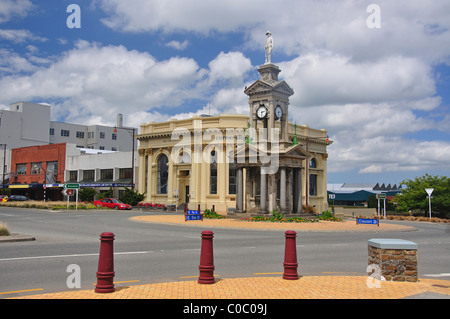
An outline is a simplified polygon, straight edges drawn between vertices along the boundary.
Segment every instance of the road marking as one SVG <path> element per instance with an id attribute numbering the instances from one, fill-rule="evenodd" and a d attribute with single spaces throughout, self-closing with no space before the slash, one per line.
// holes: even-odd
<path id="1" fill-rule="evenodd" d="M 438 274 L 425 274 L 422 276 L 433 277 L 450 277 L 450 273 L 442 273 Z"/>
<path id="2" fill-rule="evenodd" d="M 4 261 L 23 260 L 39 259 L 56 258 L 79 257 L 96 256 L 100 255 L 98 254 L 100 253 L 97 253 L 93 254 L 79 254 L 63 255 L 43 256 L 20 257 L 12 258 L 8 258 L 0 259 L 0 261 Z M 137 252 L 122 252 L 114 253 L 114 255 L 126 255 L 139 254 L 143 254 L 152 253 L 152 251 L 139 251 Z"/>
<path id="3" fill-rule="evenodd" d="M 198 278 L 199 276 L 197 275 L 195 276 L 183 276 L 177 277 L 181 279 L 194 278 Z M 221 275 L 218 275 L 214 274 L 213 277 L 216 277 Z"/>
<path id="4" fill-rule="evenodd" d="M 21 290 L 14 291 L 4 292 L 0 292 L 0 295 L 7 294 L 21 293 L 26 292 L 41 291 L 45 289 L 39 288 L 37 289 Z"/>

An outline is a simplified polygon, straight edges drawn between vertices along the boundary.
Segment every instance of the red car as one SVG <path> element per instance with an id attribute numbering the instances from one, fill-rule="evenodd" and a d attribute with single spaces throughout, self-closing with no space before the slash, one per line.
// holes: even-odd
<path id="1" fill-rule="evenodd" d="M 94 205 L 98 207 L 105 207 L 114 209 L 119 210 L 131 210 L 132 208 L 132 206 L 125 204 L 118 200 L 114 198 L 102 198 L 104 199 L 94 201 Z"/>

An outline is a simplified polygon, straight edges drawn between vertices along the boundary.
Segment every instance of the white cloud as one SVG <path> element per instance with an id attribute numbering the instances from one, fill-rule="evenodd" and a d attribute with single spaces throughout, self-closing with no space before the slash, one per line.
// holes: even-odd
<path id="1" fill-rule="evenodd" d="M 189 43 L 189 41 L 187 40 L 185 40 L 182 42 L 174 40 L 167 42 L 166 45 L 168 47 L 170 47 L 177 50 L 184 50 L 188 47 Z"/>
<path id="2" fill-rule="evenodd" d="M 15 43 L 24 43 L 28 41 L 36 41 L 43 42 L 47 41 L 47 38 L 38 36 L 32 33 L 31 31 L 23 29 L 0 29 L 0 39 L 2 38 L 11 41 Z"/>
<path id="3" fill-rule="evenodd" d="M 315 52 L 319 50 L 326 50 L 358 60 L 372 60 L 394 55 L 400 55 L 408 57 L 421 57 L 427 61 L 449 61 L 450 47 L 450 21 L 448 17 L 450 2 L 443 0 L 422 1 L 418 0 L 380 0 L 376 2 L 381 7 L 381 29 L 368 29 L 366 21 L 370 14 L 365 11 L 370 2 L 363 3 L 357 0 L 336 1 L 332 0 L 318 1 L 308 0 L 296 1 L 284 0 L 274 1 L 250 0 L 246 1 L 232 0 L 222 2 L 203 0 L 186 1 L 182 0 L 157 0 L 151 1 L 135 0 L 132 7 L 124 0 L 101 0 L 101 7 L 110 15 L 102 21 L 111 28 L 132 32 L 149 32 L 180 33 L 191 32 L 209 35 L 216 31 L 222 33 L 238 31 L 247 33 L 248 42 L 243 46 L 260 49 L 263 45 L 266 29 L 271 30 L 275 40 L 275 57 L 277 50 L 292 54 Z"/>
<path id="4" fill-rule="evenodd" d="M 0 3 L 0 23 L 6 22 L 16 16 L 24 17 L 30 12 L 33 7 L 33 5 L 30 0 L 2 0 Z"/>
<path id="5" fill-rule="evenodd" d="M 237 105 L 246 99 L 243 90 L 245 75 L 252 67 L 249 59 L 239 52 L 221 53 L 209 63 L 209 69 L 201 69 L 193 58 L 173 57 L 166 60 L 159 61 L 149 54 L 127 49 L 122 46 L 105 46 L 85 41 L 78 41 L 73 49 L 52 60 L 41 61 L 40 65 L 31 63 L 35 58 L 26 59 L 17 55 L 11 55 L 9 51 L 1 50 L 0 54 L 8 58 L 8 64 L 0 65 L 0 70 L 14 72 L 15 76 L 0 78 L 0 103 L 7 104 L 15 100 L 31 100 L 38 98 L 53 105 L 52 112 L 53 119 L 63 119 L 68 122 L 109 124 L 114 123 L 116 114 L 123 113 L 128 121 L 128 125 L 138 125 L 143 122 L 168 119 L 177 112 L 178 107 L 183 108 L 183 112 L 176 115 L 209 113 L 218 114 L 230 109 L 230 105 L 225 105 L 221 99 L 231 98 L 237 100 Z M 183 104 L 198 99 L 203 110 L 184 111 Z M 236 99 L 234 87 L 239 87 L 239 98 Z M 17 75 L 26 70 L 29 74 Z"/>
<path id="6" fill-rule="evenodd" d="M 347 57 L 326 52 L 319 54 L 311 54 L 303 55 L 290 61 L 279 64 L 282 71 L 280 75 L 294 88 L 295 94 L 292 98 L 293 103 L 303 106 L 310 106 L 330 104 L 361 103 L 369 102 L 374 103 L 385 101 L 423 98 L 435 94 L 435 83 L 431 73 L 431 68 L 420 60 L 398 56 L 386 58 L 372 62 L 356 62 Z"/>

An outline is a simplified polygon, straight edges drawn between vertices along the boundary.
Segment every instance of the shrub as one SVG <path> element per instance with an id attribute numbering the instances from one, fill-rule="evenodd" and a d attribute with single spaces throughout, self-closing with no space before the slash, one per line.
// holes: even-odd
<path id="1" fill-rule="evenodd" d="M 10 233 L 8 229 L 6 224 L 1 222 L 0 223 L 0 236 L 9 236 L 10 234 Z"/>
<path id="2" fill-rule="evenodd" d="M 221 215 L 214 211 L 209 209 L 205 209 L 204 214 L 203 212 L 203 217 L 206 218 L 215 219 L 219 219 L 226 218 L 225 216 Z"/>
<path id="3" fill-rule="evenodd" d="M 79 192 L 79 197 L 80 201 L 91 202 L 93 202 L 96 195 L 98 195 L 97 191 L 93 188 L 85 187 L 87 188 L 82 188 Z"/>
<path id="4" fill-rule="evenodd" d="M 302 207 L 303 212 L 309 214 L 316 214 L 316 215 L 318 214 L 316 210 L 313 206 L 309 205 L 307 205 L 303 204 Z"/>
<path id="5" fill-rule="evenodd" d="M 334 217 L 332 213 L 331 212 L 327 210 L 327 211 L 322 212 L 322 214 L 317 217 L 321 220 L 330 221 L 343 221 L 339 218 Z"/>

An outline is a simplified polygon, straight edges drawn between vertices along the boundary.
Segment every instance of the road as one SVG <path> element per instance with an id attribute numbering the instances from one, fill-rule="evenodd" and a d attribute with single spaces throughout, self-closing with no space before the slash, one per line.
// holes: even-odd
<path id="1" fill-rule="evenodd" d="M 203 228 L 144 223 L 138 223 L 128 219 L 133 216 L 147 214 L 136 210 L 119 212 L 111 211 L 97 211 L 64 213 L 43 210 L 0 207 L 0 221 L 6 223 L 11 232 L 36 236 L 36 241 L 0 243 L 0 298 L 7 298 L 20 295 L 64 291 L 69 290 L 66 282 L 71 273 L 67 271 L 70 264 L 78 265 L 81 272 L 81 289 L 93 289 L 95 284 L 100 244 L 99 236 L 103 232 L 115 233 L 114 250 L 115 283 L 125 285 L 184 280 L 195 280 L 198 276 L 198 269 Z M 399 238 L 416 242 L 419 247 L 419 277 L 426 276 L 450 280 L 450 224 L 414 223 L 418 230 L 407 232 L 353 233 L 299 232 L 297 239 L 298 271 L 301 276 L 322 275 L 365 275 L 367 264 L 367 241 L 371 238 Z M 211 228 L 214 233 L 214 256 L 215 274 L 221 278 L 278 275 L 283 272 L 284 244 L 284 231 L 263 231 L 236 229 Z"/>

